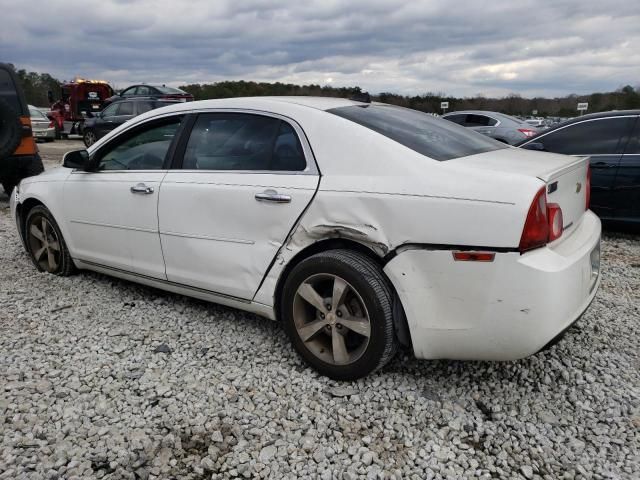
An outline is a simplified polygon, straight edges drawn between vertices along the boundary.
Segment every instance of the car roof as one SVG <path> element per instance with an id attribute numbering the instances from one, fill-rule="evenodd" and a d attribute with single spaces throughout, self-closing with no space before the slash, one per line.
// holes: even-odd
<path id="1" fill-rule="evenodd" d="M 328 97 L 286 96 L 261 96 L 259 97 L 237 97 L 218 99 L 203 100 L 188 102 L 176 102 L 176 105 L 169 107 L 173 112 L 200 110 L 222 108 L 241 108 L 258 110 L 263 109 L 267 111 L 273 110 L 275 114 L 288 107 L 303 107 L 325 111 L 334 108 L 353 106 L 364 106 L 370 104 L 342 98 Z"/>
<path id="2" fill-rule="evenodd" d="M 574 122 L 587 120 L 608 117 L 623 116 L 636 115 L 640 115 L 640 109 L 634 109 L 630 110 L 617 110 L 602 112 L 598 112 L 575 117 L 564 122 L 565 125 Z"/>

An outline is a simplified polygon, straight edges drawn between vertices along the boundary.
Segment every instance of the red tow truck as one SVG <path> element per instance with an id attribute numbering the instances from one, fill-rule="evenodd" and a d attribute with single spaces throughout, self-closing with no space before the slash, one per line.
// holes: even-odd
<path id="1" fill-rule="evenodd" d="M 65 137 L 71 134 L 82 135 L 82 127 L 84 120 L 84 116 L 90 113 L 94 114 L 102 110 L 109 98 L 114 95 L 114 90 L 107 82 L 99 80 L 90 80 L 78 78 L 70 82 L 66 82 L 61 85 L 61 97 L 56 101 L 52 92 L 48 91 L 48 98 L 52 110 L 46 114 L 54 122 L 56 129 L 56 138 Z"/>

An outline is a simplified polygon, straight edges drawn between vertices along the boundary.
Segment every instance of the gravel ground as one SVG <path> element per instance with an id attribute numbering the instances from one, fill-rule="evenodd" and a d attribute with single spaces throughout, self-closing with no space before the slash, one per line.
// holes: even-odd
<path id="1" fill-rule="evenodd" d="M 279 325 L 249 314 L 90 273 L 63 278 L 37 273 L 18 242 L 4 195 L 0 197 L 0 425 L 0 479 L 43 478 L 165 479 L 244 478 L 541 478 L 640 478 L 640 378 L 639 373 L 640 237 L 608 234 L 603 241 L 603 282 L 590 310 L 555 348 L 527 359 L 509 363 L 421 361 L 400 354 L 385 370 L 358 382 L 341 384 L 318 376 L 297 358 Z"/>

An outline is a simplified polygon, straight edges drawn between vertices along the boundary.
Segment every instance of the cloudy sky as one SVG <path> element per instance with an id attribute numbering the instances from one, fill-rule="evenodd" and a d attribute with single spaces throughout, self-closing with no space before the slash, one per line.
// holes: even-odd
<path id="1" fill-rule="evenodd" d="M 490 0 L 318 0 L 171 0 L 21 0 L 0 0 L 0 59 L 32 71 L 47 72 L 63 80 L 78 76 L 106 79 L 119 88 L 137 82 L 179 84 L 235 79 L 358 86 L 373 93 L 385 91 L 407 94 L 443 92 L 453 95 L 560 95 L 612 90 L 627 84 L 640 85 L 640 2 L 636 0 Z"/>

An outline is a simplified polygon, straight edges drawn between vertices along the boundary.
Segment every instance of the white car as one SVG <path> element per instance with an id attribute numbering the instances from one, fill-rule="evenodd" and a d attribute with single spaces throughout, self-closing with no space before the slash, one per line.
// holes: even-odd
<path id="1" fill-rule="evenodd" d="M 87 269 L 249 311 L 282 321 L 297 351 L 319 372 L 337 379 L 356 379 L 381 367 L 391 359 L 399 344 L 409 345 L 418 358 L 511 360 L 537 353 L 578 319 L 593 299 L 599 282 L 600 222 L 588 207 L 589 180 L 587 159 L 516 149 L 432 115 L 388 105 L 329 98 L 275 97 L 210 100 L 175 105 L 148 112 L 119 127 L 86 150 L 68 152 L 61 167 L 22 181 L 11 197 L 11 210 L 28 253 L 39 270 L 59 275 Z"/>

